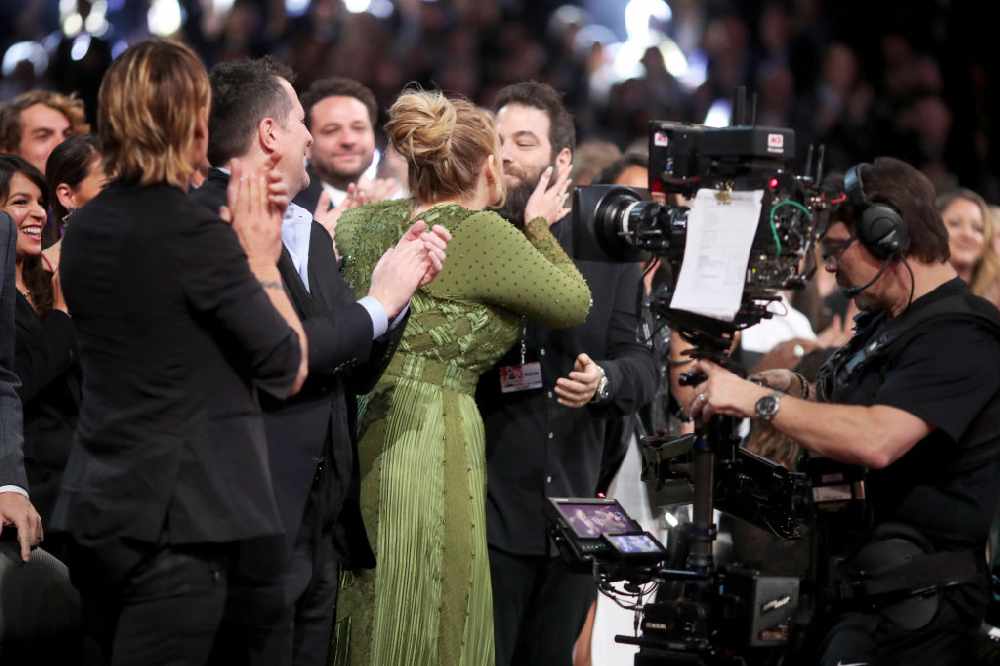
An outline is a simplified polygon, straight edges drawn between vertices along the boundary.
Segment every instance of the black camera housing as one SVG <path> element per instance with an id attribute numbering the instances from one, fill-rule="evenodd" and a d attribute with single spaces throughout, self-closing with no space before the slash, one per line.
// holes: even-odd
<path id="1" fill-rule="evenodd" d="M 579 188 L 574 193 L 574 257 L 582 260 L 632 262 L 658 257 L 669 270 L 669 288 L 653 297 L 653 309 L 682 331 L 700 331 L 724 337 L 770 316 L 766 305 L 779 298 L 779 291 L 804 287 L 806 269 L 816 234 L 815 211 L 823 206 L 823 200 L 810 177 L 796 176 L 790 168 L 795 148 L 795 135 L 792 129 L 746 125 L 717 128 L 653 120 L 649 132 L 649 190 L 613 185 L 595 185 Z M 703 188 L 721 191 L 763 191 L 763 201 L 750 253 L 741 307 L 731 323 L 669 308 L 683 260 L 688 222 L 687 201 Z"/>

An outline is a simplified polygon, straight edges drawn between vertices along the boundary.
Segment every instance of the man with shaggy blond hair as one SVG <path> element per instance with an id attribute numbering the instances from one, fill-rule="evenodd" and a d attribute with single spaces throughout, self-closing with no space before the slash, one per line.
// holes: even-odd
<path id="1" fill-rule="evenodd" d="M 192 204 L 186 195 L 192 174 L 207 163 L 208 123 L 211 94 L 206 68 L 190 48 L 174 41 L 152 40 L 131 46 L 108 68 L 99 93 L 99 131 L 107 170 L 116 180 L 78 212 L 67 229 L 59 270 L 76 331 L 84 377 L 79 424 L 52 519 L 53 529 L 67 533 L 73 542 L 72 575 L 82 594 L 87 632 L 114 665 L 239 663 L 232 653 L 210 656 L 223 611 L 230 598 L 229 580 L 247 566 L 257 572 L 281 566 L 273 557 L 285 536 L 274 495 L 257 392 L 284 398 L 298 391 L 307 376 L 308 351 L 302 326 L 288 298 L 277 265 L 281 250 L 280 226 L 289 191 L 271 164 L 257 169 L 235 164 L 225 217 Z"/>
<path id="2" fill-rule="evenodd" d="M 0 109 L 0 152 L 15 154 L 23 158 L 44 173 L 48 156 L 57 145 L 70 136 L 89 132 L 89 125 L 85 122 L 84 105 L 78 98 L 46 90 L 30 90 L 20 95 Z"/>

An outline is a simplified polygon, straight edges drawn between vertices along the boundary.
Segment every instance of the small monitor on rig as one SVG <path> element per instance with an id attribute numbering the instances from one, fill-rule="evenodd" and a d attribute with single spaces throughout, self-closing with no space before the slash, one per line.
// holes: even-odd
<path id="1" fill-rule="evenodd" d="M 616 500 L 565 498 L 550 498 L 551 503 L 566 526 L 570 528 L 575 536 L 580 539 L 599 539 L 602 535 L 610 533 L 614 534 L 630 532 L 642 532 L 641 527 L 627 515 L 624 509 Z"/>
<path id="2" fill-rule="evenodd" d="M 606 534 L 602 537 L 611 545 L 618 558 L 635 561 L 661 561 L 667 557 L 667 551 L 663 545 L 647 532 L 635 534 Z"/>

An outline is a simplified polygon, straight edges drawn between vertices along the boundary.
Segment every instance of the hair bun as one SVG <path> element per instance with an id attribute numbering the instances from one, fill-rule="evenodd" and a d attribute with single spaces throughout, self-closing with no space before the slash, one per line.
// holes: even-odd
<path id="1" fill-rule="evenodd" d="M 417 163 L 442 160 L 450 157 L 452 136 L 455 131 L 458 115 L 455 105 L 439 91 L 408 91 L 400 95 L 389 111 L 389 120 L 385 127 L 389 139 L 396 150 L 410 163 Z"/>

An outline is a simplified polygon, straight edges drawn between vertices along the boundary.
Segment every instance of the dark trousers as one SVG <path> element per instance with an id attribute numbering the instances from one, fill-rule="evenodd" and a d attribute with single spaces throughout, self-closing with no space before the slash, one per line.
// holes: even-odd
<path id="1" fill-rule="evenodd" d="M 228 574 L 231 552 L 231 544 L 200 544 L 187 546 L 152 546 L 117 584 L 109 582 L 115 578 L 101 576 L 101 568 L 107 561 L 95 561 L 107 553 L 82 552 L 80 571 L 74 570 L 74 578 L 81 587 L 86 632 L 102 654 L 92 658 L 116 666 L 200 666 L 207 663 L 226 602 Z"/>
<path id="2" fill-rule="evenodd" d="M 299 530 L 288 561 L 281 574 L 275 578 L 234 577 L 230 582 L 230 601 L 227 606 L 213 662 L 254 666 L 327 666 L 339 581 L 340 562 L 333 546 L 332 531 L 326 527 L 328 515 L 320 498 L 321 484 L 316 493 L 310 493 L 302 526 Z"/>
<path id="3" fill-rule="evenodd" d="M 574 646 L 596 591 L 591 575 L 571 573 L 560 560 L 542 556 L 524 556 L 511 554 L 491 547 L 489 551 L 492 581 L 497 666 L 571 666 Z"/>
<path id="4" fill-rule="evenodd" d="M 4 539 L 0 541 L 0 664 L 64 664 L 77 663 L 83 649 L 80 596 L 70 581 L 68 570 L 63 563 L 41 548 L 33 549 L 29 563 L 22 562 L 17 541 L 5 537 L 15 535 L 13 526 L 3 526 Z"/>
<path id="5" fill-rule="evenodd" d="M 823 641 L 819 661 L 819 666 L 836 666 L 846 664 L 865 664 L 869 666 L 956 666 L 969 663 L 966 657 L 973 638 L 973 627 L 955 607 L 951 601 L 944 599 L 936 616 L 928 625 L 918 630 L 904 630 L 879 613 L 848 613 L 838 619 Z"/>

